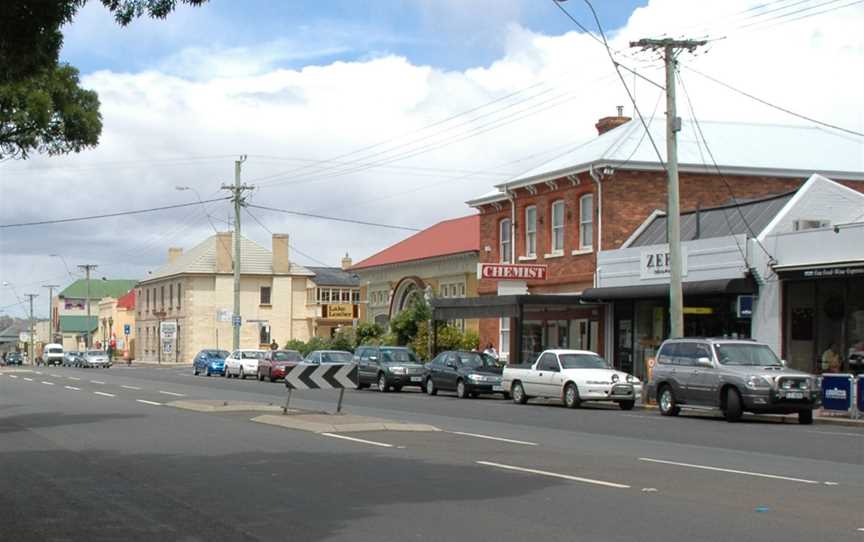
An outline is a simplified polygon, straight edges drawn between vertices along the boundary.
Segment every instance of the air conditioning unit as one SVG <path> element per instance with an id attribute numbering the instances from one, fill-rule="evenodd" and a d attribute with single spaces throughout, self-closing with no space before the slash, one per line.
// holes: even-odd
<path id="1" fill-rule="evenodd" d="M 794 231 L 800 231 L 805 230 L 827 228 L 831 226 L 830 221 L 824 220 L 798 219 L 793 222 L 793 227 Z"/>

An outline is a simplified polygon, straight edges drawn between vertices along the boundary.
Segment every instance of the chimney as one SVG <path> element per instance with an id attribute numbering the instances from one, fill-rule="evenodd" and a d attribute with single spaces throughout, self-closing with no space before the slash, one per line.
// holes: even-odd
<path id="1" fill-rule="evenodd" d="M 169 264 L 173 263 L 182 255 L 183 249 L 178 247 L 169 247 L 168 252 L 168 262 Z"/>
<path id="2" fill-rule="evenodd" d="M 342 258 L 341 263 L 341 269 L 343 270 L 347 270 L 351 268 L 352 264 L 352 260 L 349 256 L 347 252 L 346 252 L 345 256 Z"/>
<path id="3" fill-rule="evenodd" d="M 598 121 L 595 125 L 599 136 L 617 127 L 622 125 L 631 120 L 630 117 L 623 116 L 623 106 L 617 106 L 617 116 L 609 117 L 604 117 L 598 120 Z"/>
<path id="4" fill-rule="evenodd" d="M 233 259 L 233 234 L 230 232 L 217 233 L 216 240 L 216 273 L 232 273 L 233 269 L 232 265 Z"/>
<path id="5" fill-rule="evenodd" d="M 272 269 L 274 274 L 286 274 L 290 272 L 289 247 L 289 234 L 280 234 L 274 233 L 272 236 Z"/>

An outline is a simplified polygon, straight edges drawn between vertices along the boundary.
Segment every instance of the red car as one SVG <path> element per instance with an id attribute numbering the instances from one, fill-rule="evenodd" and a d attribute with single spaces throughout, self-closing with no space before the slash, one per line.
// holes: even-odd
<path id="1" fill-rule="evenodd" d="M 303 357 L 298 351 L 292 350 L 272 350 L 266 352 L 263 359 L 259 360 L 257 377 L 261 381 L 267 379 L 272 382 L 285 377 L 286 372 L 303 361 Z"/>

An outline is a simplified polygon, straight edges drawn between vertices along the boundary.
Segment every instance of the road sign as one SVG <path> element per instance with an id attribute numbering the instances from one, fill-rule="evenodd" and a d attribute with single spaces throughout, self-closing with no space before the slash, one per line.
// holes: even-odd
<path id="1" fill-rule="evenodd" d="M 217 321 L 224 322 L 228 322 L 232 321 L 232 310 L 224 308 L 217 311 L 216 316 Z"/>
<path id="2" fill-rule="evenodd" d="M 240 327 L 242 324 L 242 316 L 240 315 L 233 315 L 232 318 L 232 326 L 235 327 Z"/>
<path id="3" fill-rule="evenodd" d="M 128 335 L 127 336 L 131 334 L 131 325 L 129 324 L 124 324 L 124 335 Z"/>
<path id="4" fill-rule="evenodd" d="M 172 339 L 172 340 L 176 337 L 177 329 L 177 322 L 166 321 L 160 323 L 160 337 L 164 340 Z"/>
<path id="5" fill-rule="evenodd" d="M 852 382 L 853 376 L 846 374 L 823 374 L 822 389 L 822 407 L 827 410 L 848 411 L 852 406 Z"/>
<path id="6" fill-rule="evenodd" d="M 356 388 L 358 380 L 358 370 L 356 364 L 299 364 L 286 374 L 285 379 L 286 388 L 304 390 L 311 389 L 333 389 Z"/>

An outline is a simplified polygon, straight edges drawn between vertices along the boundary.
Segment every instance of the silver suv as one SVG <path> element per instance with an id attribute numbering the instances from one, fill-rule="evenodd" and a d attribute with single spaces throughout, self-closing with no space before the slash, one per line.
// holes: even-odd
<path id="1" fill-rule="evenodd" d="M 676 416 L 682 408 L 707 409 L 720 409 L 729 423 L 740 420 L 743 412 L 786 414 L 797 413 L 800 424 L 811 424 L 813 420 L 813 409 L 820 405 L 821 378 L 800 371 L 788 369 L 767 345 L 749 340 L 701 339 L 671 339 L 664 342 L 658 352 L 656 363 L 648 388 L 649 397 L 658 399 L 661 415 Z"/>

